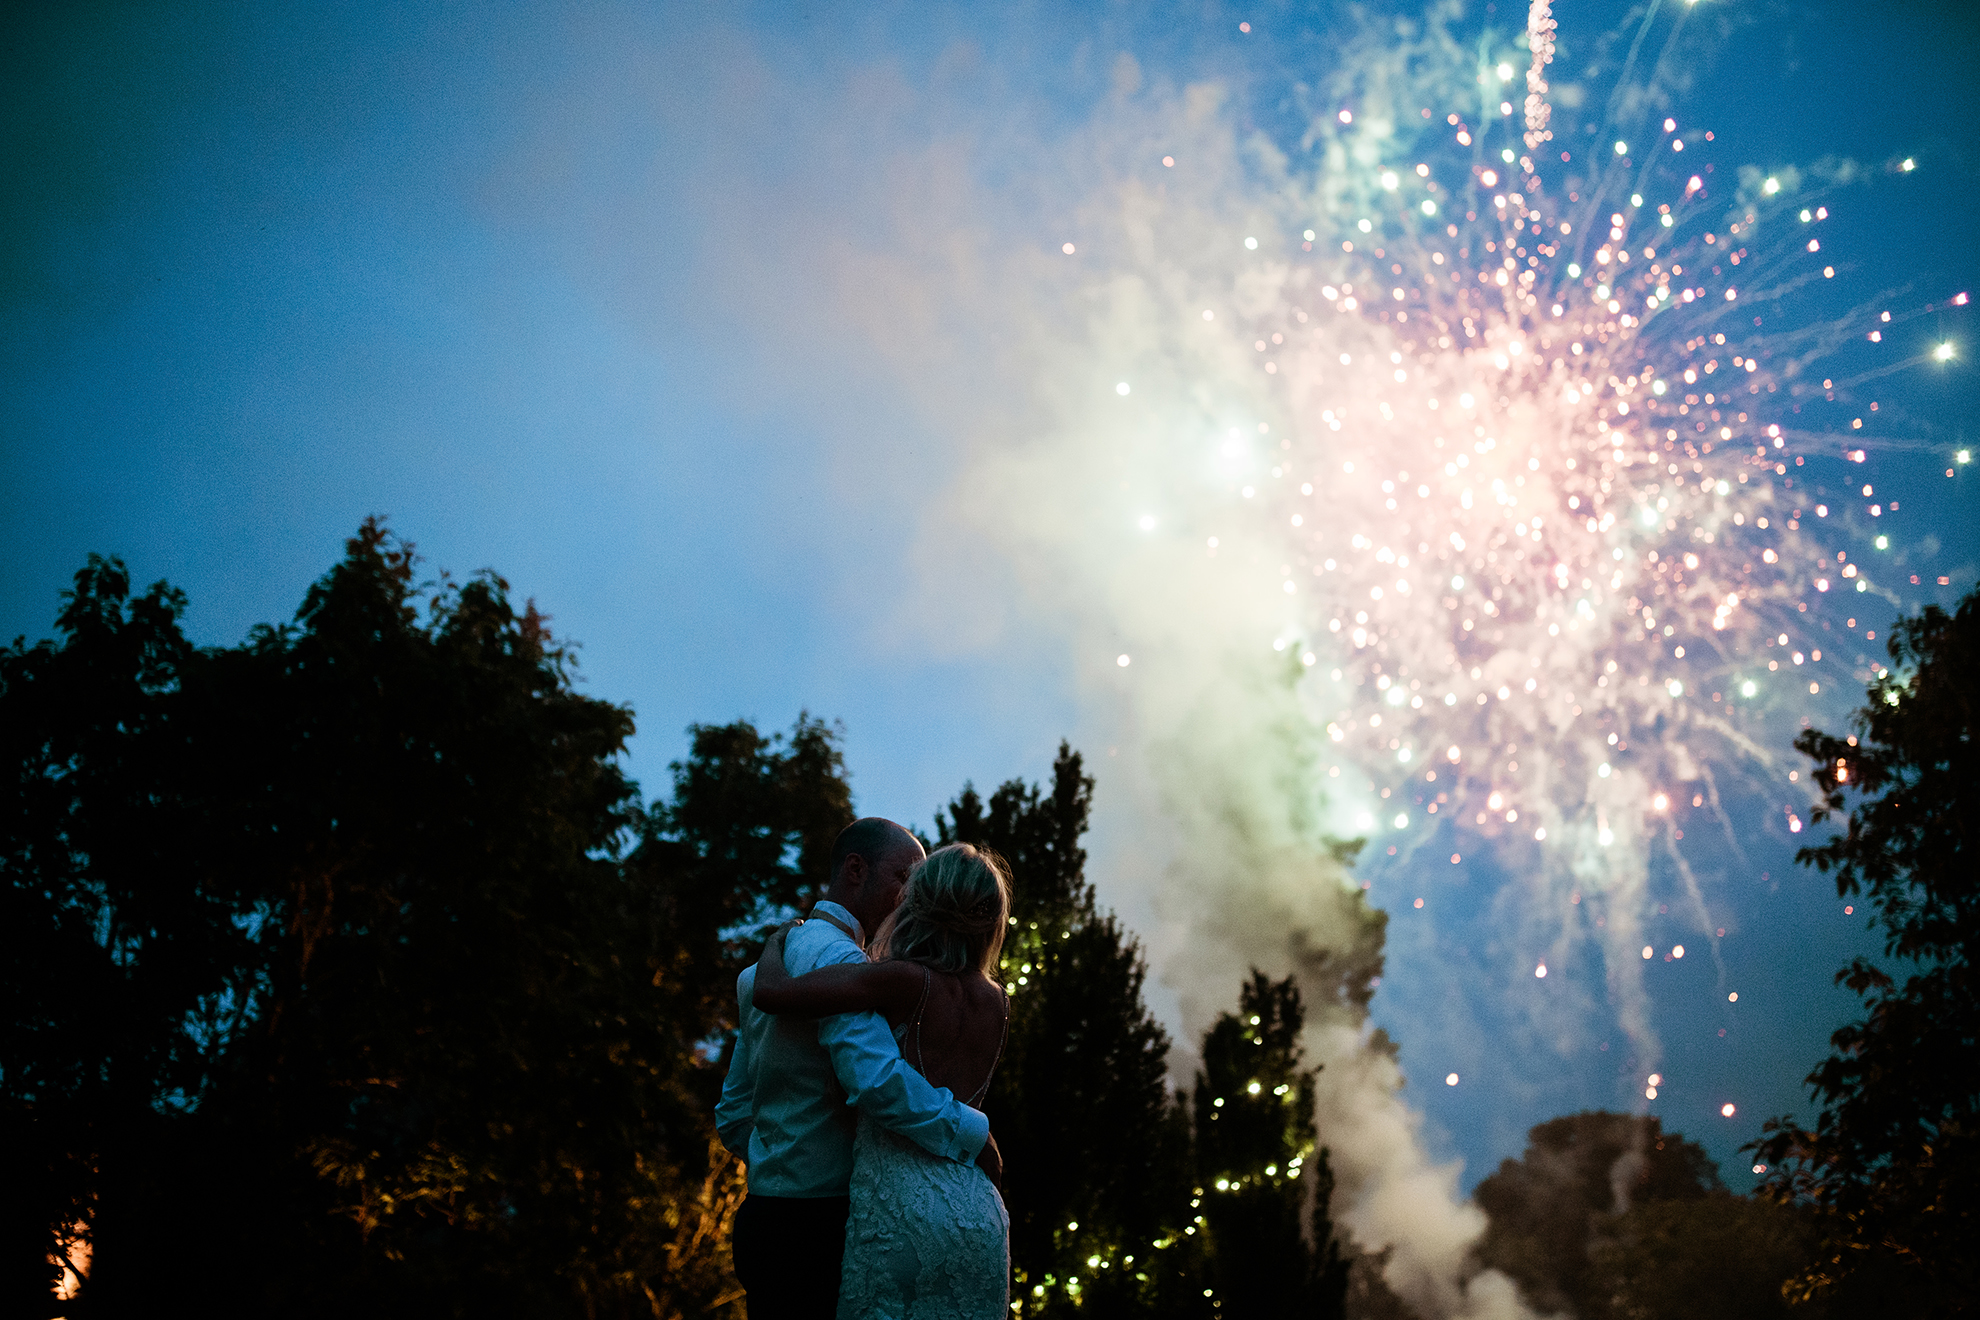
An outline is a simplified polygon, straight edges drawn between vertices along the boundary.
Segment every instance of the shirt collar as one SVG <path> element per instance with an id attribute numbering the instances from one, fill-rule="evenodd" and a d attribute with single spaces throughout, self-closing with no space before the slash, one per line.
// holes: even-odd
<path id="1" fill-rule="evenodd" d="M 863 952 L 866 947 L 866 934 L 860 921 L 847 909 L 841 905 L 827 900 L 821 900 L 813 905 L 812 915 L 823 915 L 835 918 L 851 930 L 855 942 Z"/>

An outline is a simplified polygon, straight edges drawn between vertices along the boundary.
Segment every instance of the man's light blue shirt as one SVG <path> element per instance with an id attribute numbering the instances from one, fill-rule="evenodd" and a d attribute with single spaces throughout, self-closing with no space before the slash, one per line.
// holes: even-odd
<path id="1" fill-rule="evenodd" d="M 738 978 L 739 1032 L 715 1119 L 724 1145 L 746 1163 L 749 1192 L 760 1196 L 812 1198 L 846 1195 L 851 1174 L 857 1106 L 877 1122 L 939 1156 L 967 1163 L 975 1160 L 989 1136 L 988 1118 L 956 1100 L 947 1088 L 935 1088 L 905 1062 L 885 1019 L 871 1011 L 812 1020 L 762 1013 L 753 1005 L 754 965 Z M 827 965 L 868 961 L 859 943 L 829 921 L 812 919 L 788 932 L 784 948 L 785 967 L 794 976 Z M 819 902 L 812 915 L 833 917 L 853 931 L 862 929 L 851 913 L 837 903 Z"/>

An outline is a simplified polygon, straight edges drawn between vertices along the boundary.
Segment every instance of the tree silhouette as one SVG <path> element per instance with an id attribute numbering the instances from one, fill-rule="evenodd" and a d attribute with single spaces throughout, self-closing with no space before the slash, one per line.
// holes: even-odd
<path id="1" fill-rule="evenodd" d="M 1004 1059 L 984 1105 L 1007 1156 L 1005 1194 L 1012 1218 L 1013 1296 L 1029 1315 L 1073 1306 L 1100 1315 L 1139 1313 L 1167 1293 L 1188 1291 L 1195 1274 L 1165 1264 L 1155 1242 L 1180 1237 L 1188 1186 L 1188 1134 L 1164 1084 L 1169 1039 L 1141 1000 L 1145 971 L 1138 945 L 1111 914 L 1099 910 L 1084 875 L 1086 831 L 1093 787 L 1079 754 L 1061 743 L 1049 794 L 1014 779 L 997 788 L 987 803 L 969 786 L 937 818 L 940 843 L 967 842 L 992 847 L 1009 860 L 1015 880 L 1012 922 L 1001 969 L 1012 990 L 1012 1018 Z"/>
<path id="2" fill-rule="evenodd" d="M 1795 745 L 1812 759 L 1822 799 L 1812 819 L 1843 818 L 1843 833 L 1802 849 L 1797 859 L 1835 877 L 1839 896 L 1861 896 L 1885 934 L 1885 955 L 1914 969 L 1904 979 L 1861 957 L 1836 975 L 1864 1001 L 1865 1017 L 1833 1034 L 1834 1051 L 1806 1079 L 1823 1110 L 1811 1130 L 1783 1117 L 1769 1122 L 1757 1149 L 1769 1167 L 1769 1194 L 1815 1208 L 1823 1235 L 1816 1258 L 1792 1284 L 1795 1297 L 1832 1297 L 1847 1308 L 1897 1306 L 1914 1315 L 1970 1315 L 1980 1292 L 1980 1268 L 1973 1247 L 1980 1234 L 1980 1075 L 1971 1064 L 1980 1040 L 1980 992 L 1974 966 L 1976 926 L 1980 926 L 1980 868 L 1974 820 L 1980 775 L 1980 743 L 1976 743 L 1974 676 L 1980 672 L 1980 592 L 1969 592 L 1951 616 L 1934 605 L 1893 627 L 1888 644 L 1893 666 L 1876 676 L 1846 738 L 1808 729 Z"/>
<path id="3" fill-rule="evenodd" d="M 1221 1014 L 1204 1038 L 1194 1097 L 1198 1198 L 1211 1249 L 1207 1278 L 1220 1315 L 1290 1314 L 1326 1318 L 1343 1317 L 1349 1270 L 1328 1214 L 1333 1185 L 1327 1149 L 1317 1146 L 1314 1112 L 1316 1070 L 1304 1068 L 1299 1036 L 1305 1020 L 1296 979 L 1274 982 L 1255 970 L 1241 989 L 1238 1012 Z"/>
<path id="4" fill-rule="evenodd" d="M 514 610 L 499 577 L 418 584 L 413 550 L 368 522 L 287 627 L 259 629 L 240 647 L 193 648 L 178 627 L 185 598 L 162 584 L 134 598 L 121 564 L 93 558 L 65 600 L 57 640 L 0 652 L 0 744 L 11 786 L 0 845 L 1 892 L 0 1132 L 8 1232 L 0 1288 L 7 1314 L 53 1314 L 51 1244 L 80 1225 L 94 1256 L 77 1315 L 197 1308 L 209 1314 L 668 1315 L 705 1311 L 733 1292 L 723 1243 L 736 1170 L 711 1142 L 708 1114 L 720 1074 L 708 1046 L 727 1024 L 726 982 L 743 956 L 738 921 L 802 894 L 849 802 L 831 731 L 802 719 L 787 746 L 746 726 L 698 730 L 669 805 L 645 811 L 619 764 L 632 715 L 574 690 L 571 659 L 533 608 Z"/>
<path id="5" fill-rule="evenodd" d="M 421 582 L 413 547 L 368 521 L 286 625 L 258 628 L 239 646 L 194 647 L 179 627 L 186 599 L 163 582 L 135 595 L 121 563 L 93 557 L 65 596 L 54 640 L 0 650 L 0 958 L 0 1314 L 111 1317 L 193 1309 L 212 1316 L 681 1316 L 740 1312 L 726 1244 L 743 1172 L 714 1138 L 711 1116 L 735 1022 L 734 981 L 771 923 L 817 898 L 833 836 L 853 815 L 836 728 L 802 715 L 786 734 L 747 724 L 695 725 L 665 800 L 646 805 L 621 766 L 632 712 L 577 692 L 572 655 L 494 573 Z M 1204 1087 L 1261 1079 L 1269 1099 L 1193 1109 L 1166 1084 L 1168 1036 L 1147 1011 L 1140 946 L 1096 900 L 1083 872 L 1093 781 L 1062 743 L 1048 791 L 1009 781 L 985 801 L 969 786 L 936 819 L 942 838 L 991 845 L 1011 860 L 1018 890 L 1002 973 L 1015 988 L 1008 1051 L 986 1106 L 1008 1158 L 1017 1310 L 1210 1318 L 1229 1304 L 1339 1314 L 1343 1273 L 1331 1230 L 1325 1149 L 1315 1150 L 1311 1075 L 1299 1066 L 1300 994 L 1256 976 L 1204 1043 Z M 1346 959 L 1303 951 L 1313 993 L 1363 1003 L 1379 940 Z M 56 1303 L 57 1255 L 70 1239 L 88 1245 L 92 1262 L 78 1298 Z M 1211 1168 L 1238 1190 L 1204 1191 Z"/>
<path id="6" fill-rule="evenodd" d="M 1314 1132 L 1314 1073 L 1302 1068 L 1297 1038 L 1304 1023 L 1300 995 L 1292 980 L 1273 984 L 1257 974 L 1241 988 L 1239 1016 L 1223 1015 L 1207 1034 L 1194 1106 L 1170 1093 L 1165 1080 L 1169 1040 L 1142 1000 L 1145 970 L 1136 941 L 1094 901 L 1082 846 L 1094 787 L 1078 754 L 1062 742 L 1048 793 L 1013 779 L 985 800 L 969 786 L 936 819 L 941 842 L 964 841 L 994 847 L 1012 863 L 1016 894 L 1002 972 L 1014 990 L 1009 1045 L 986 1106 L 1007 1156 L 1006 1195 L 1012 1218 L 1013 1295 L 1021 1314 L 1208 1316 L 1278 1312 L 1341 1316 L 1348 1271 L 1329 1216 L 1332 1175 Z M 1333 967 L 1321 951 L 1310 951 L 1316 966 Z M 1214 1105 L 1228 1090 L 1243 1104 Z M 1263 1100 L 1245 1089 L 1260 1079 Z"/>
<path id="7" fill-rule="evenodd" d="M 1474 1190 L 1474 1201 L 1488 1215 L 1488 1226 L 1475 1251 L 1481 1264 L 1511 1276 L 1531 1305 L 1540 1312 L 1569 1312 L 1588 1320 L 1610 1315 L 1611 1293 L 1593 1271 L 1590 1249 L 1608 1234 L 1617 1217 L 1645 1204 L 1695 1200 L 1722 1188 L 1716 1168 L 1701 1147 L 1677 1134 L 1663 1131 L 1660 1119 L 1598 1111 L 1587 1111 L 1546 1121 L 1531 1129 L 1522 1159 L 1505 1161 Z"/>
<path id="8" fill-rule="evenodd" d="M 1715 1189 L 1700 1197 L 1645 1201 L 1607 1223 L 1601 1236 L 1590 1243 L 1590 1292 L 1604 1304 L 1604 1310 L 1581 1313 L 1591 1320 L 1604 1315 L 1626 1320 L 1763 1320 L 1791 1316 L 1819 1320 L 1829 1312 L 1822 1304 L 1790 1306 L 1780 1284 L 1803 1265 L 1813 1241 L 1812 1225 L 1791 1207 Z"/>

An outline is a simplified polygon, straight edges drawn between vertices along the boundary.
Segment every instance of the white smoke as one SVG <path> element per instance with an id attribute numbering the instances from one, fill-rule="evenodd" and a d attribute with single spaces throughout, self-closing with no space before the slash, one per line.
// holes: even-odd
<path id="1" fill-rule="evenodd" d="M 1296 662 L 1263 649 L 1287 616 L 1274 574 L 1235 585 L 1231 560 L 1277 560 L 1284 547 L 1228 509 L 1229 494 L 1203 439 L 1236 428 L 1247 448 L 1276 443 L 1248 349 L 1194 307 L 1240 318 L 1281 299 L 1284 268 L 1249 269 L 1231 283 L 1231 263 L 1203 257 L 1249 233 L 1282 246 L 1272 189 L 1287 183 L 1269 146 L 1243 137 L 1213 87 L 1189 88 L 1172 97 L 1131 95 L 1133 70 L 1121 69 L 1122 96 L 1064 170 L 1093 181 L 1068 232 L 1076 251 L 1019 259 L 998 283 L 997 303 L 1019 310 L 1023 361 L 1010 387 L 1038 393 L 1039 420 L 1016 434 L 978 438 L 975 463 L 936 508 L 971 520 L 965 544 L 985 537 L 1020 565 L 1034 613 L 1073 647 L 1091 703 L 1116 714 L 1107 738 L 1142 769 L 1132 798 L 1103 789 L 1103 805 L 1170 843 L 1161 873 L 1102 873 L 1103 894 L 1154 915 L 1151 948 L 1160 976 L 1178 991 L 1187 1040 L 1224 1007 L 1244 967 L 1301 974 L 1310 1002 L 1309 1059 L 1322 1065 L 1318 1121 L 1340 1185 L 1338 1218 L 1364 1250 L 1391 1249 L 1384 1275 L 1424 1316 L 1525 1314 L 1501 1277 L 1474 1277 L 1468 1254 L 1484 1219 L 1457 1194 L 1458 1168 L 1430 1158 L 1392 1059 L 1368 1045 L 1362 1007 L 1334 996 L 1341 982 L 1368 972 L 1381 940 L 1351 876 L 1325 851 L 1319 728 L 1295 687 Z M 947 517 L 931 526 L 928 553 L 952 581 L 944 544 L 956 531 Z M 1150 169 L 1164 154 L 1188 164 L 1180 175 Z"/>

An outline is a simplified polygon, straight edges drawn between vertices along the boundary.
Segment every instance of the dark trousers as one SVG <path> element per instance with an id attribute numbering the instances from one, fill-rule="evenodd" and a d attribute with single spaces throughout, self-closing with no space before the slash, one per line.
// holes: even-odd
<path id="1" fill-rule="evenodd" d="M 849 1206 L 848 1197 L 788 1198 L 749 1195 L 738 1210 L 731 1235 L 735 1274 L 746 1292 L 748 1320 L 835 1320 Z"/>

